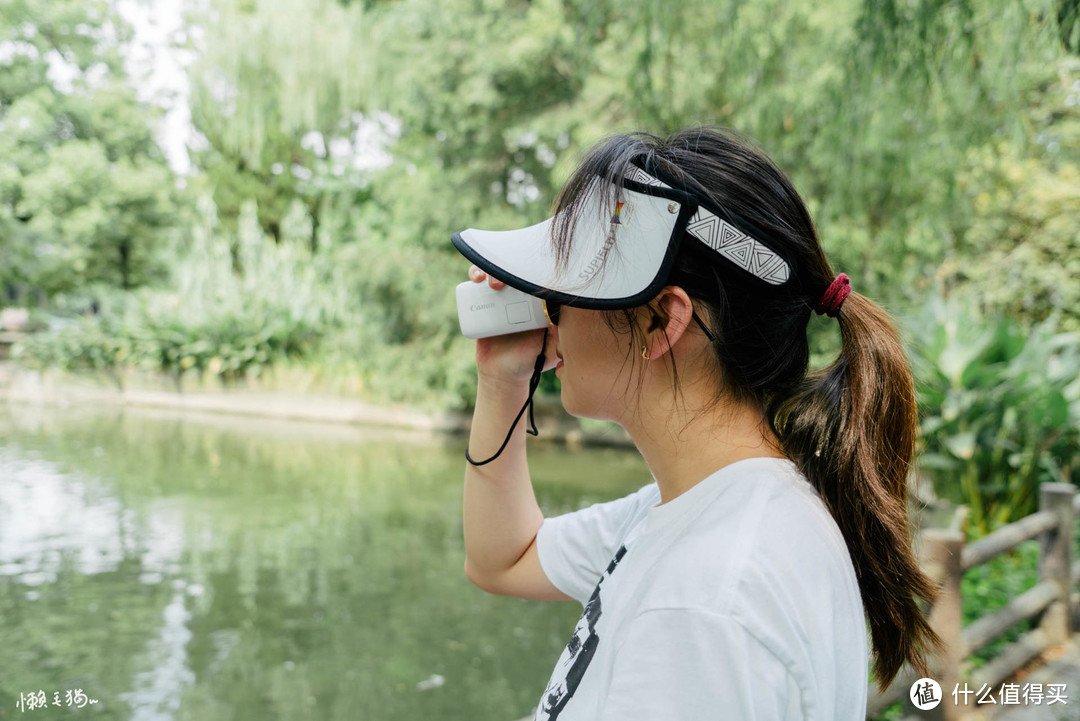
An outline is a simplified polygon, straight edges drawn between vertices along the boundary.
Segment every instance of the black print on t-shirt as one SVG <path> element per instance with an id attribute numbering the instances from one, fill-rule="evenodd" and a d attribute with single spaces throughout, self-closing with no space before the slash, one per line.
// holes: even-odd
<path id="1" fill-rule="evenodd" d="M 624 544 L 617 551 L 601 577 L 587 602 L 573 634 L 562 654 L 536 712 L 534 721 L 555 721 L 572 697 L 593 657 L 600 640 L 595 628 L 602 612 L 600 591 L 604 580 L 611 575 L 627 551 Z"/>

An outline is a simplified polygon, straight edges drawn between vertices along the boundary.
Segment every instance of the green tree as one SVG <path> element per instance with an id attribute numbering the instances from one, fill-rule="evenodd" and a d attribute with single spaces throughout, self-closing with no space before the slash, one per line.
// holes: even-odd
<path id="1" fill-rule="evenodd" d="M 129 30 L 106 2 L 55 1 L 45 4 L 14 0 L 0 0 L 0 46 L 5 57 L 0 63 L 0 179 L 0 283 L 49 295 L 97 282 L 130 289 L 163 275 L 167 269 L 162 253 L 176 212 L 172 178 L 152 134 L 153 111 L 138 101 L 124 73 L 120 49 L 129 38 Z"/>
<path id="2" fill-rule="evenodd" d="M 191 67 L 193 124 L 206 142 L 192 154 L 195 165 L 204 171 L 221 219 L 233 231 L 245 201 L 256 200 L 259 224 L 276 243 L 282 242 L 284 221 L 294 203 L 300 203 L 309 220 L 311 249 L 316 251 L 327 214 L 362 203 L 367 196 L 367 158 L 362 135 L 379 121 L 363 116 L 360 99 L 367 80 L 368 32 L 360 8 L 354 12 L 328 0 L 313 2 L 286 0 L 272 4 L 240 0 L 221 0 L 189 20 L 202 29 L 198 61 Z M 347 233 L 347 224 L 334 227 L 336 234 Z"/>

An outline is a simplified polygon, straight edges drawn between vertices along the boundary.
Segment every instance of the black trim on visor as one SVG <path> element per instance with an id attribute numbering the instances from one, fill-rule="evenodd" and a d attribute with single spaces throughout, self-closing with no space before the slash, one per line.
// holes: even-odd
<path id="1" fill-rule="evenodd" d="M 571 294 L 543 287 L 522 279 L 496 265 L 473 249 L 462 237 L 459 231 L 452 235 L 452 243 L 459 252 L 483 271 L 508 285 L 528 294 L 552 300 L 573 307 L 602 310 L 614 310 L 638 306 L 654 298 L 665 285 L 674 265 L 678 250 L 685 235 L 686 224 L 698 209 L 696 203 L 684 201 L 682 196 L 649 192 L 644 194 L 668 198 L 680 202 L 680 210 L 668 241 L 663 259 L 652 281 L 641 292 L 621 298 L 596 298 Z M 648 187 L 653 191 L 665 191 L 660 188 L 633 183 L 636 187 Z M 633 192 L 643 192 L 632 187 Z"/>

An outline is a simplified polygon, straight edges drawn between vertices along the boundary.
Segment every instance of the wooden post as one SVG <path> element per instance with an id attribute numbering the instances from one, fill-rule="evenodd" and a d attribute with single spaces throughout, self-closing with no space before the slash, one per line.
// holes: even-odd
<path id="1" fill-rule="evenodd" d="M 1058 586 L 1058 599 L 1043 612 L 1039 621 L 1040 628 L 1046 633 L 1050 643 L 1057 644 L 1066 643 L 1072 632 L 1069 608 L 1072 585 L 1071 572 L 1074 519 L 1073 498 L 1077 490 L 1073 484 L 1045 482 L 1040 485 L 1040 511 L 1053 511 L 1058 517 L 1058 526 L 1040 536 L 1039 580 L 1053 580 Z"/>
<path id="2" fill-rule="evenodd" d="M 971 708 L 963 704 L 963 696 L 959 707 L 955 704 L 952 692 L 961 681 L 960 670 L 965 652 L 962 638 L 961 575 L 961 555 L 966 538 L 962 532 L 942 529 L 926 529 L 921 532 L 923 565 L 931 577 L 941 580 L 940 594 L 930 610 L 929 623 L 944 642 L 946 651 L 940 656 L 932 656 L 928 660 L 932 673 L 932 678 L 940 684 L 943 698 L 941 703 L 936 709 L 918 712 L 920 718 L 934 719 L 938 721 L 960 721 Z"/>

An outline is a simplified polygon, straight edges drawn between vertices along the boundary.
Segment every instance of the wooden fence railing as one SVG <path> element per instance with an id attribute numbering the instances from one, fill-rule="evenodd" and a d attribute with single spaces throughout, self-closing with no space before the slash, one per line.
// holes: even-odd
<path id="1" fill-rule="evenodd" d="M 946 644 L 946 652 L 929 660 L 933 672 L 931 677 L 940 684 L 943 698 L 936 710 L 918 712 L 920 718 L 960 721 L 978 708 L 972 699 L 956 705 L 952 693 L 958 684 L 977 691 L 985 685 L 997 692 L 999 685 L 1049 646 L 1065 642 L 1078 627 L 1079 595 L 1072 590 L 1080 577 L 1080 561 L 1072 562 L 1074 520 L 1080 512 L 1080 497 L 1071 483 L 1043 483 L 1040 487 L 1040 510 L 967 545 L 962 531 L 927 529 L 920 533 L 921 561 L 929 576 L 942 583 L 941 594 L 930 610 L 929 622 Z M 1037 536 L 1040 540 L 1037 585 L 1010 601 L 1006 606 L 962 628 L 960 581 L 963 573 Z M 1037 625 L 979 669 L 968 673 L 964 659 L 1027 618 L 1037 618 Z M 899 700 L 907 698 L 912 685 L 919 677 L 907 666 L 881 695 L 872 684 L 868 696 L 867 719 Z"/>

